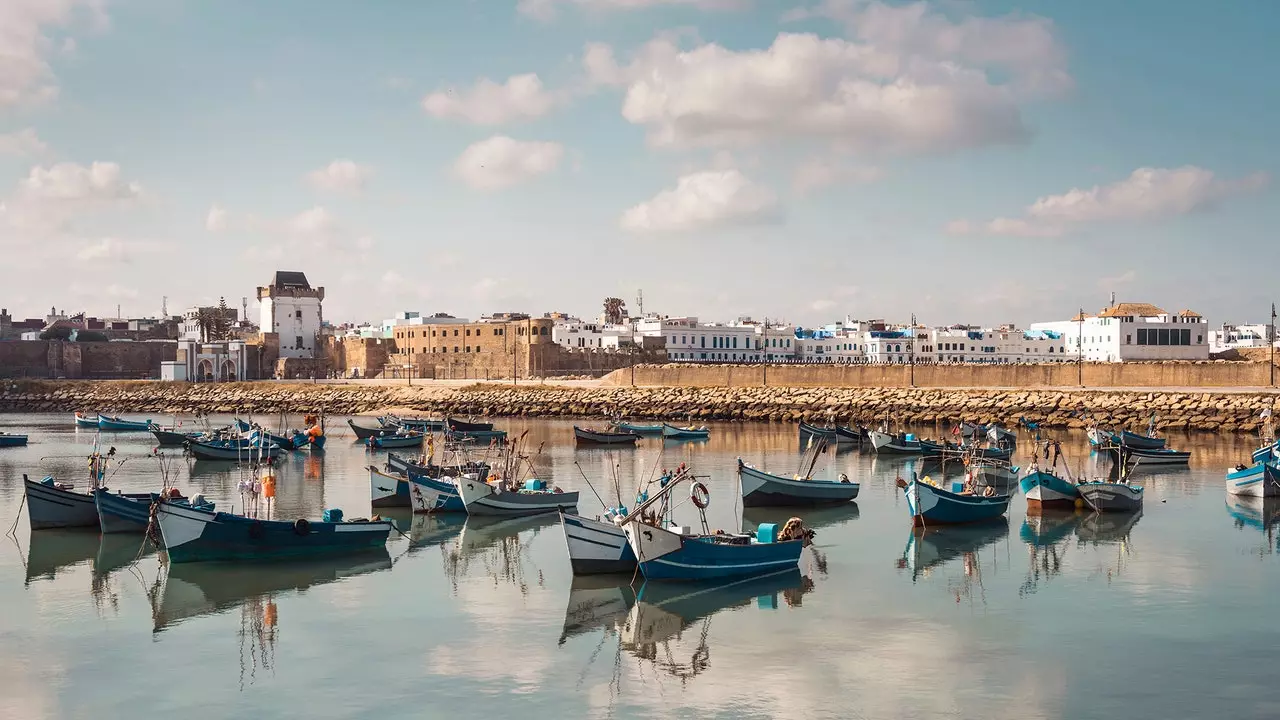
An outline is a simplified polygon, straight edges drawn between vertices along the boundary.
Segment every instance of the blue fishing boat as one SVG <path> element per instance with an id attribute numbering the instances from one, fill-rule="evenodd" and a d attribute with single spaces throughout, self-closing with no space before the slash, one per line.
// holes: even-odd
<path id="1" fill-rule="evenodd" d="M 417 432 L 398 434 L 390 434 L 370 437 L 367 441 L 368 447 L 375 449 L 399 449 L 417 447 L 422 445 L 426 437 L 424 433 Z"/>
<path id="2" fill-rule="evenodd" d="M 812 438 L 819 438 L 833 444 L 839 442 L 839 435 L 836 427 L 823 427 L 817 426 L 801 421 L 799 424 L 799 437 L 802 444 Z"/>
<path id="3" fill-rule="evenodd" d="M 149 420 L 143 421 L 134 421 L 126 420 L 117 416 L 98 415 L 98 428 L 103 431 L 122 432 L 149 432 L 153 423 Z"/>
<path id="4" fill-rule="evenodd" d="M 1163 438 L 1159 438 L 1149 435 L 1143 435 L 1125 430 L 1120 433 L 1119 440 L 1119 444 L 1129 448 L 1141 450 L 1157 450 L 1165 448 L 1167 441 Z"/>
<path id="5" fill-rule="evenodd" d="M 507 438 L 507 432 L 502 430 L 485 430 L 481 431 L 473 430 L 466 430 L 464 431 L 451 431 L 446 434 L 446 439 L 452 441 L 462 443 L 495 444 L 502 444 L 506 442 Z"/>
<path id="6" fill-rule="evenodd" d="M 1252 462 L 1257 463 L 1269 460 L 1275 460 L 1280 459 L 1280 443 L 1265 444 L 1252 452 Z"/>
<path id="7" fill-rule="evenodd" d="M 664 423 L 662 426 L 662 432 L 664 439 L 679 440 L 699 440 L 708 439 L 710 430 L 706 427 L 679 427 Z"/>
<path id="8" fill-rule="evenodd" d="M 295 450 L 323 451 L 327 437 L 323 434 L 317 434 L 319 427 L 314 427 L 307 431 L 298 431 L 294 435 L 292 440 Z"/>
<path id="9" fill-rule="evenodd" d="M 187 442 L 194 439 L 202 439 L 203 433 L 197 432 L 183 432 L 170 429 L 166 429 L 153 423 L 150 429 L 157 442 L 157 445 L 161 447 L 182 447 Z"/>
<path id="10" fill-rule="evenodd" d="M 836 431 L 841 443 L 861 444 L 867 440 L 867 434 L 865 429 L 848 426 L 844 426 L 836 425 Z"/>
<path id="11" fill-rule="evenodd" d="M 466 512 L 471 516 L 524 516 L 570 510 L 576 510 L 579 497 L 579 491 L 565 492 L 556 487 L 549 487 L 545 480 L 530 478 L 521 485 L 513 487 L 503 481 L 492 483 L 481 479 L 464 476 L 457 480 L 457 491 L 463 501 Z"/>
<path id="12" fill-rule="evenodd" d="M 217 461 L 251 462 L 278 458 L 282 453 L 282 448 L 277 445 L 256 445 L 234 441 L 221 440 L 209 441 L 189 440 L 184 447 L 196 460 Z"/>
<path id="13" fill-rule="evenodd" d="M 440 465 L 432 463 L 424 464 L 423 458 L 416 458 L 412 460 L 390 452 L 387 455 L 386 470 L 392 473 L 406 474 L 410 477 L 418 476 L 434 478 L 444 476 L 454 476 L 462 474 L 474 474 L 480 477 L 485 477 L 489 475 L 490 467 L 487 463 L 470 461 L 451 465 Z"/>
<path id="14" fill-rule="evenodd" d="M 425 432 L 443 432 L 449 429 L 446 420 L 423 418 L 403 418 L 392 416 L 378 419 L 384 427 L 401 427 L 412 430 L 417 430 Z"/>
<path id="15" fill-rule="evenodd" d="M 446 427 L 451 431 L 461 433 L 468 433 L 490 431 L 494 429 L 492 422 L 476 422 L 466 421 L 455 418 L 446 418 Z"/>
<path id="16" fill-rule="evenodd" d="M 268 444 L 279 446 L 282 450 L 289 451 L 295 450 L 296 446 L 293 439 L 274 434 L 260 427 L 256 427 L 248 433 L 248 439 L 251 445 Z"/>
<path id="17" fill-rule="evenodd" d="M 247 432 L 252 429 L 252 424 L 237 417 L 233 419 L 232 426 L 236 431 L 242 433 Z"/>
<path id="18" fill-rule="evenodd" d="M 13 434 L 5 432 L 0 432 L 0 447 L 18 447 L 28 445 L 28 436 L 24 434 Z"/>
<path id="19" fill-rule="evenodd" d="M 1280 471 L 1275 464 L 1268 462 L 1262 462 L 1249 467 L 1241 467 L 1227 472 L 1225 484 L 1228 495 L 1256 497 L 1275 497 L 1280 496 Z"/>
<path id="20" fill-rule="evenodd" d="M 941 524 L 959 524 L 993 519 L 1004 515 L 1008 508 L 1012 494 L 997 494 L 990 487 L 991 495 L 967 494 L 945 490 L 935 484 L 927 477 L 923 480 L 918 479 L 916 473 L 912 473 L 912 480 L 908 482 L 898 479 L 897 484 L 904 490 L 910 515 L 916 526 L 929 526 Z"/>
<path id="21" fill-rule="evenodd" d="M 232 560 L 269 560 L 334 555 L 380 549 L 384 549 L 392 525 L 390 521 L 359 519 L 344 521 L 340 511 L 330 510 L 325 512 L 326 519 L 321 521 L 301 519 L 292 522 L 263 520 L 221 512 L 204 510 L 169 502 L 163 502 L 158 505 L 157 518 L 170 562 L 175 563 Z"/>
<path id="22" fill-rule="evenodd" d="M 99 517 L 94 496 L 89 493 L 76 491 L 72 485 L 55 482 L 51 476 L 39 482 L 33 481 L 23 475 L 29 523 L 32 530 L 51 528 L 99 527 Z M 122 495 L 127 498 L 150 501 L 151 492 Z"/>
<path id="23" fill-rule="evenodd" d="M 643 436 L 659 436 L 663 434 L 663 424 L 636 424 L 619 421 L 615 421 L 611 425 L 620 432 L 625 432 L 632 433 Z"/>
<path id="24" fill-rule="evenodd" d="M 97 413 L 90 413 L 74 412 L 74 423 L 77 428 L 86 428 L 97 429 L 99 425 L 99 417 Z"/>
<path id="25" fill-rule="evenodd" d="M 582 445 L 598 445 L 635 447 L 640 436 L 634 433 L 618 432 L 607 432 L 596 430 L 592 428 L 582 428 L 575 425 L 573 429 L 576 443 Z"/>
<path id="26" fill-rule="evenodd" d="M 1013 449 L 1010 447 L 999 447 L 969 448 L 963 448 L 977 458 L 993 460 L 1008 460 L 1012 457 Z"/>
<path id="27" fill-rule="evenodd" d="M 916 455 L 924 453 L 921 442 L 913 433 L 890 433 L 882 429 L 868 432 L 873 449 L 878 453 Z"/>
<path id="28" fill-rule="evenodd" d="M 456 513 L 466 512 L 467 509 L 458 491 L 455 478 L 444 476 L 432 477 L 411 472 L 408 476 L 410 505 L 414 513 L 430 513 L 437 512 Z M 463 476 L 476 480 L 480 475 L 469 473 Z"/>
<path id="29" fill-rule="evenodd" d="M 371 508 L 410 507 L 410 501 L 409 482 L 407 476 L 391 474 L 382 471 L 375 466 L 371 465 L 367 467 L 370 474 L 371 498 Z"/>
<path id="30" fill-rule="evenodd" d="M 743 507 L 813 506 L 846 503 L 856 498 L 860 488 L 859 483 L 852 483 L 842 474 L 840 480 L 816 480 L 808 478 L 789 478 L 764 472 L 744 463 L 739 457 L 738 470 Z"/>
<path id="31" fill-rule="evenodd" d="M 1049 471 L 1043 471 L 1033 467 L 1030 471 L 1019 483 L 1021 489 L 1026 498 L 1029 507 L 1045 507 L 1074 508 L 1080 499 L 1077 485 Z"/>
<path id="32" fill-rule="evenodd" d="M 187 503 L 203 509 L 214 510 L 214 504 L 205 500 L 202 495 L 197 494 L 189 500 L 175 489 L 166 493 L 128 494 L 110 491 L 104 488 L 93 490 L 93 497 L 98 515 L 101 532 L 105 534 L 116 533 L 141 533 L 146 531 L 149 523 L 152 503 L 165 500 L 177 503 Z"/>
<path id="33" fill-rule="evenodd" d="M 1148 449 L 1125 446 L 1114 446 L 1108 449 L 1113 458 L 1119 463 L 1124 459 L 1135 460 L 1143 466 L 1162 465 L 1188 465 L 1191 454 L 1189 451 L 1176 451 L 1168 448 Z"/>
<path id="34" fill-rule="evenodd" d="M 1143 498 L 1143 487 L 1132 485 L 1127 482 L 1085 481 L 1078 486 L 1081 497 L 1088 506 L 1097 512 L 1133 512 L 1142 510 Z"/>

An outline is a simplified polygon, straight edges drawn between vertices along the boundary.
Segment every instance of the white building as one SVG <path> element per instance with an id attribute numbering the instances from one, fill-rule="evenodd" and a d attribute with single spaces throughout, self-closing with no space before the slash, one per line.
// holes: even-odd
<path id="1" fill-rule="evenodd" d="M 246 343 L 241 340 L 235 340 L 207 343 L 183 339 L 177 342 L 176 360 L 161 362 L 161 379 L 168 381 L 211 382 L 241 382 L 247 379 L 248 365 Z"/>
<path id="2" fill-rule="evenodd" d="M 1069 359 L 1066 353 L 1066 341 L 1060 333 L 1050 330 L 1035 330 L 1025 331 L 1008 326 L 995 329 L 983 329 L 964 326 L 931 329 L 927 344 L 922 342 L 921 355 L 915 360 L 920 363 L 922 355 L 931 362 L 944 363 L 969 363 L 992 364 L 1059 362 Z"/>
<path id="3" fill-rule="evenodd" d="M 582 348 L 615 349 L 632 344 L 634 331 L 631 326 L 599 323 L 587 323 L 575 318 L 566 318 L 558 321 L 552 328 L 552 341 L 566 348 L 575 349 Z"/>
<path id="4" fill-rule="evenodd" d="M 198 320 L 201 310 L 208 312 L 216 312 L 221 309 L 217 306 L 194 306 L 183 311 L 182 318 L 179 328 L 179 339 L 188 340 L 199 342 L 204 340 Z M 239 312 L 233 308 L 226 309 L 230 325 L 235 326 L 239 321 Z"/>
<path id="5" fill-rule="evenodd" d="M 752 324 L 701 324 L 696 317 L 681 317 L 675 318 L 648 316 L 637 321 L 636 333 L 641 336 L 666 338 L 667 359 L 677 362 L 759 362 L 760 350 L 756 348 L 756 326 Z M 793 351 L 793 338 L 784 338 L 784 347 L 779 350 Z"/>
<path id="6" fill-rule="evenodd" d="M 1081 352 L 1085 361 L 1106 362 L 1176 360 L 1207 360 L 1209 355 L 1207 322 L 1202 316 L 1188 309 L 1175 314 L 1146 303 L 1119 303 L 1100 311 L 1097 316 L 1081 315 L 1067 321 L 1032 323 L 1031 330 L 1051 330 L 1064 336 L 1067 354 L 1073 359 Z"/>
<path id="7" fill-rule="evenodd" d="M 921 359 L 916 354 L 915 344 L 917 340 L 915 327 L 891 330 L 870 330 L 863 333 L 866 362 L 877 364 L 906 364 Z M 928 337 L 920 337 L 923 341 L 922 346 L 928 341 Z"/>
<path id="8" fill-rule="evenodd" d="M 322 315 L 322 302 L 325 295 L 324 288 L 311 288 L 303 272 L 277 271 L 270 286 L 257 288 L 261 311 L 261 332 L 266 333 L 277 333 L 280 339 L 280 358 L 311 358 L 315 357 L 323 320 Z"/>
<path id="9" fill-rule="evenodd" d="M 1257 324 L 1233 325 L 1223 324 L 1220 329 L 1208 331 L 1209 343 L 1209 351 L 1213 354 L 1235 349 L 1243 349 L 1261 347 L 1267 347 L 1269 342 L 1274 340 L 1272 326 L 1267 324 Z"/>

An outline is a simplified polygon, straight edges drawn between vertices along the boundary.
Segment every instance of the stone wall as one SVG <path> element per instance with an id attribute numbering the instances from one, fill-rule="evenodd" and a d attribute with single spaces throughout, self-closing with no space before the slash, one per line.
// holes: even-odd
<path id="1" fill-rule="evenodd" d="M 325 337 L 323 344 L 324 356 L 328 359 L 329 368 L 338 371 L 344 377 L 350 377 L 353 370 L 358 369 L 362 378 L 376 378 L 380 376 L 391 355 L 395 353 L 396 347 L 394 340 L 381 338 Z"/>
<path id="2" fill-rule="evenodd" d="M 191 413 L 197 411 L 267 414 L 321 409 L 334 414 L 394 411 L 425 414 L 474 414 L 480 416 L 559 416 L 596 418 L 619 414 L 632 418 L 767 421 L 827 420 L 871 425 L 890 415 L 904 422 L 944 425 L 959 419 L 1015 425 L 1021 417 L 1050 428 L 1083 427 L 1082 415 L 1089 415 L 1108 426 L 1142 429 L 1153 411 L 1161 428 L 1215 431 L 1257 431 L 1260 411 L 1267 406 L 1280 413 L 1276 393 L 1248 393 L 1046 390 L 811 388 L 578 387 L 488 384 L 454 387 L 441 385 L 244 383 L 195 385 L 157 382 L 7 381 L 0 385 L 0 411 L 61 412 L 97 407 L 127 412 Z"/>
<path id="3" fill-rule="evenodd" d="M 717 365 L 685 364 L 645 365 L 636 368 L 634 383 L 638 385 L 676 387 L 849 387 L 1022 388 L 1079 387 L 1112 388 L 1131 387 L 1152 388 L 1267 387 L 1272 374 L 1266 364 L 1238 362 L 1171 362 L 1167 363 L 1084 363 L 981 365 L 813 365 L 806 364 L 760 365 Z M 631 371 L 618 371 L 606 377 L 604 382 L 614 385 L 631 385 Z"/>
<path id="4" fill-rule="evenodd" d="M 0 342 L 0 377 L 131 378 L 159 378 L 160 362 L 176 359 L 176 343 L 167 341 L 155 342 L 101 342 L 23 341 L 16 340 Z"/>

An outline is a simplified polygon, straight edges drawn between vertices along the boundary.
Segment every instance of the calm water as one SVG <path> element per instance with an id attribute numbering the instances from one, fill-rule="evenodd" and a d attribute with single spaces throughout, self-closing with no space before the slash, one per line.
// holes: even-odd
<path id="1" fill-rule="evenodd" d="M 819 534 L 802 561 L 803 575 L 702 591 L 649 585 L 637 602 L 627 578 L 573 581 L 555 517 L 482 524 L 460 518 L 395 515 L 407 538 L 394 533 L 385 555 L 333 562 L 232 569 L 187 564 L 169 573 L 153 552 L 137 560 L 140 538 L 27 529 L 25 512 L 0 552 L 0 718 L 184 717 L 510 717 L 723 717 L 964 718 L 1275 717 L 1280 714 L 1280 686 L 1272 679 L 1277 633 L 1269 620 L 1280 595 L 1280 563 L 1271 531 L 1280 506 L 1238 505 L 1223 494 L 1222 470 L 1248 456 L 1249 438 L 1175 437 L 1170 444 L 1195 451 L 1191 470 L 1143 474 L 1147 509 L 1137 521 L 1060 514 L 1027 523 L 1021 496 L 1011 506 L 1007 528 L 933 530 L 913 543 L 903 499 L 892 483 L 910 464 L 855 451 L 829 456 L 819 465 L 863 483 L 856 506 L 803 514 Z M 615 461 L 624 487 L 661 465 L 688 461 L 712 479 L 711 526 L 733 528 L 791 514 L 739 509 L 734 458 L 790 475 L 802 455 L 794 425 L 716 425 L 710 442 L 680 446 L 651 440 L 635 451 L 574 451 L 570 422 L 511 420 L 498 427 L 530 431 L 530 448 L 545 443 L 535 466 L 562 487 L 583 489 L 585 515 L 600 509 L 574 463 L 602 489 Z M 337 421 L 324 458 L 297 454 L 282 463 L 277 517 L 318 516 L 324 507 L 343 507 L 348 517 L 369 514 L 367 466 L 384 458 L 364 452 Z M 32 432 L 28 448 L 0 449 L 0 518 L 7 530 L 21 505 L 21 475 L 57 474 L 82 485 L 92 433 L 74 430 L 68 416 L 2 415 L 0 428 Z M 146 434 L 105 437 L 126 458 L 111 487 L 155 489 L 159 479 Z M 201 492 L 225 509 L 236 503 L 237 470 L 179 462 L 180 489 Z M 1093 465 L 1082 434 L 1069 437 L 1073 464 Z M 678 519 L 696 525 L 696 510 L 686 502 Z"/>

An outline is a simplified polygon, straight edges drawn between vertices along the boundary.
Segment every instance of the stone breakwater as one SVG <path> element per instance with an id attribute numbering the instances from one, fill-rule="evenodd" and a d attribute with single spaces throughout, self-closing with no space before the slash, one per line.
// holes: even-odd
<path id="1" fill-rule="evenodd" d="M 796 422 L 835 419 L 843 423 L 873 424 L 888 416 L 907 423 L 945 424 L 958 419 L 1012 425 L 1022 418 L 1049 428 L 1083 428 L 1086 415 L 1107 426 L 1139 428 L 1156 412 L 1160 428 L 1248 433 L 1258 430 L 1260 410 L 1267 407 L 1280 414 L 1279 395 L 1261 393 L 1167 392 L 1130 391 L 825 388 L 562 387 L 479 384 L 467 387 L 258 383 L 193 385 L 155 382 L 32 381 L 4 383 L 0 391 L 0 412 L 71 412 L 75 410 L 162 415 L 202 412 L 247 414 L 300 413 L 321 410 L 330 414 L 365 414 L 389 411 L 435 415 L 599 417 L 613 414 L 631 418 Z"/>

